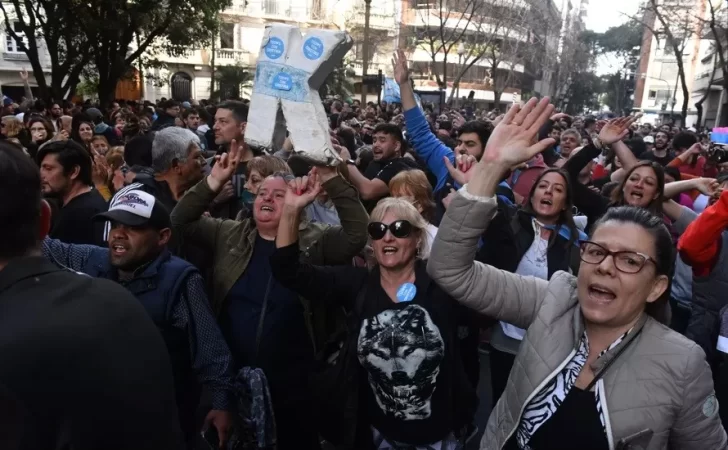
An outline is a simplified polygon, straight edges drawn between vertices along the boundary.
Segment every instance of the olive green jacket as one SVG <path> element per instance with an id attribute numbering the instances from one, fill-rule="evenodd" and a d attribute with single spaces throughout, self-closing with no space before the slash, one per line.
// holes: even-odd
<path id="1" fill-rule="evenodd" d="M 211 306 L 218 318 L 226 308 L 226 298 L 230 290 L 245 271 L 251 259 L 258 231 L 252 218 L 241 221 L 211 218 L 203 215 L 217 194 L 211 190 L 205 178 L 187 192 L 180 200 L 172 212 L 171 221 L 175 232 L 197 243 L 212 254 Z M 331 265 L 350 264 L 353 257 L 359 253 L 367 242 L 367 232 L 368 216 L 354 187 L 338 175 L 322 185 L 334 204 L 340 219 L 341 227 L 302 221 L 299 227 L 299 243 L 303 258 L 313 265 Z M 306 320 L 313 337 L 316 348 L 324 342 L 330 332 L 331 312 L 325 312 L 319 302 L 311 303 L 302 299 L 306 315 Z"/>

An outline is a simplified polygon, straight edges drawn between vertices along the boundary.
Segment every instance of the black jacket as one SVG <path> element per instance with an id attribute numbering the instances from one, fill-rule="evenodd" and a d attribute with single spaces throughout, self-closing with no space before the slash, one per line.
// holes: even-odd
<path id="1" fill-rule="evenodd" d="M 521 209 L 506 205 L 499 201 L 498 214 L 494 217 L 484 235 L 482 245 L 476 256 L 476 260 L 500 269 L 515 273 L 521 260 L 532 244 L 535 237 L 532 222 L 533 217 Z M 570 244 L 563 236 L 557 235 L 556 240 L 547 250 L 548 278 L 550 278 L 558 270 L 577 272 L 579 264 L 579 254 L 578 249 L 574 244 Z"/>
<path id="2" fill-rule="evenodd" d="M 476 324 L 482 317 L 464 308 L 437 286 L 426 273 L 425 264 L 419 260 L 416 267 L 415 296 L 409 301 L 393 302 L 382 290 L 378 268 L 371 270 L 350 266 L 315 266 L 299 262 L 298 243 L 277 250 L 271 257 L 272 273 L 280 283 L 312 301 L 328 302 L 333 307 L 343 307 L 357 315 L 355 332 L 349 338 L 356 341 L 352 355 L 359 362 L 359 380 L 351 384 L 352 393 L 358 403 L 355 420 L 350 425 L 357 427 L 355 449 L 372 448 L 371 425 L 392 440 L 415 445 L 425 445 L 445 438 L 449 433 L 458 432 L 471 420 L 477 406 L 476 393 L 467 376 L 459 352 L 458 326 Z M 432 411 L 427 415 L 407 420 L 401 418 L 412 413 L 407 410 L 423 398 Z M 364 288 L 366 292 L 362 310 L 357 312 L 355 303 L 358 295 Z M 411 394 L 401 397 L 397 394 L 412 389 Z M 433 379 L 433 367 L 438 370 Z"/>
<path id="3" fill-rule="evenodd" d="M 6 398 L 0 398 L 0 418 L 10 402 L 14 403 L 18 425 L 13 429 L 20 441 L 19 448 L 37 450 L 68 448 L 80 450 L 113 449 L 183 449 L 175 402 L 173 377 L 167 350 L 158 330 L 134 296 L 117 284 L 60 269 L 39 256 L 14 259 L 0 271 L 0 362 L 0 387 Z M 7 442 L 0 441 L 0 448 L 9 448 Z"/>

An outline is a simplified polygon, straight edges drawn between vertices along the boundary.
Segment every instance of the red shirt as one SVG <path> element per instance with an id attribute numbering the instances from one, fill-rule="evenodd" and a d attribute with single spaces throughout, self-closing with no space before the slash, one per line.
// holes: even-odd
<path id="1" fill-rule="evenodd" d="M 728 226 L 728 191 L 724 191 L 716 203 L 706 208 L 687 228 L 679 240 L 678 247 L 681 256 L 686 263 L 692 266 L 694 275 L 699 277 L 709 275 L 716 263 L 720 254 L 722 233 Z"/>

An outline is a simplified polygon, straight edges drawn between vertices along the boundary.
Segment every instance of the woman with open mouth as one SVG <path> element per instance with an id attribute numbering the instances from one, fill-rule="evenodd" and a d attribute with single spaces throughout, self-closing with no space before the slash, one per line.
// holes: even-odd
<path id="1" fill-rule="evenodd" d="M 321 420 L 326 422 L 321 434 L 338 448 L 369 449 L 389 448 L 461 450 L 468 436 L 467 430 L 477 404 L 476 392 L 468 381 L 458 346 L 458 328 L 462 325 L 480 325 L 491 320 L 467 310 L 443 292 L 427 275 L 426 264 L 421 258 L 425 243 L 427 222 L 407 199 L 390 197 L 381 200 L 372 212 L 367 230 L 376 263 L 372 269 L 350 266 L 317 266 L 301 262 L 298 241 L 299 218 L 302 210 L 315 199 L 320 187 L 309 176 L 294 181 L 289 186 L 276 240 L 277 251 L 270 258 L 273 275 L 281 284 L 307 298 L 346 309 L 349 313 L 347 325 L 348 332 L 332 358 L 345 364 L 353 375 L 338 391 L 334 382 L 314 397 L 325 414 Z"/>
<path id="2" fill-rule="evenodd" d="M 691 183 L 665 183 L 664 167 L 653 161 L 638 161 L 631 151 L 622 140 L 627 134 L 629 126 L 639 117 L 633 116 L 613 119 L 608 122 L 593 141 L 571 157 L 562 167 L 569 173 L 574 193 L 574 204 L 587 218 L 588 228 L 592 227 L 606 212 L 610 207 L 625 206 L 634 206 L 646 209 L 656 215 L 662 215 L 663 198 L 671 198 L 691 189 L 698 189 L 703 193 L 708 192 L 707 179 L 699 179 Z M 611 180 L 619 183 L 612 192 L 611 197 L 605 197 L 589 188 L 591 183 L 585 184 L 579 181 L 583 176 L 582 171 L 608 144 L 623 166 L 610 175 Z"/>
<path id="3" fill-rule="evenodd" d="M 572 216 L 572 192 L 568 174 L 561 169 L 547 169 L 535 180 L 524 207 L 518 208 L 499 197 L 497 213 L 482 237 L 482 245 L 476 256 L 477 260 L 503 270 L 525 276 L 532 276 L 545 280 L 549 280 L 556 271 L 576 272 L 578 266 L 579 242 L 587 237 L 577 229 Z M 493 329 L 489 353 L 493 404 L 495 404 L 505 389 L 514 360 L 526 331 L 510 323 L 502 322 Z"/>
<path id="4" fill-rule="evenodd" d="M 589 450 L 639 448 L 654 450 L 667 448 L 686 449 L 726 449 L 728 439 L 720 421 L 710 368 L 700 347 L 654 319 L 666 305 L 674 259 L 672 238 L 662 218 L 641 207 L 612 207 L 593 227 L 589 239 L 581 243 L 579 276 L 560 271 L 549 280 L 520 276 L 473 260 L 479 240 L 497 212 L 496 187 L 510 167 L 528 160 L 554 142 L 551 138 L 536 143 L 537 132 L 554 110 L 546 98 L 538 102 L 533 98 L 522 108 L 516 104 L 494 130 L 468 184 L 462 187 L 448 208 L 435 241 L 428 265 L 428 273 L 450 295 L 476 312 L 494 317 L 527 329 L 505 391 L 488 420 L 480 449 Z"/>

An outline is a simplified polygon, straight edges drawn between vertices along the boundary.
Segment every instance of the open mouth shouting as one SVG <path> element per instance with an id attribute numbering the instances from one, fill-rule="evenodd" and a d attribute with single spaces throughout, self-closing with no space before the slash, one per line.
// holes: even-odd
<path id="1" fill-rule="evenodd" d="M 603 285 L 597 284 L 590 284 L 588 288 L 589 297 L 594 301 L 601 304 L 605 304 L 609 303 L 615 299 L 616 295 L 613 290 L 610 289 Z"/>

